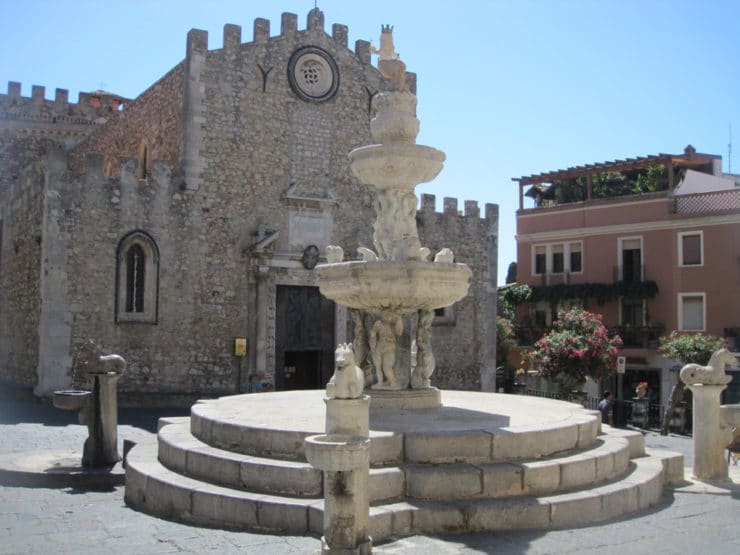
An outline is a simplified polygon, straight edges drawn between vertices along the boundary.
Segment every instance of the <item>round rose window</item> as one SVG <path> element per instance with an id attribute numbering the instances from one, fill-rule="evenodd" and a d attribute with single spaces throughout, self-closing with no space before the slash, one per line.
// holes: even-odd
<path id="1" fill-rule="evenodd" d="M 339 80 L 338 68 L 332 57 L 325 51 L 319 48 L 308 46 L 294 52 L 289 61 L 288 74 L 290 84 L 295 93 L 302 99 L 307 101 L 320 102 L 328 100 L 334 96 L 338 88 Z"/>

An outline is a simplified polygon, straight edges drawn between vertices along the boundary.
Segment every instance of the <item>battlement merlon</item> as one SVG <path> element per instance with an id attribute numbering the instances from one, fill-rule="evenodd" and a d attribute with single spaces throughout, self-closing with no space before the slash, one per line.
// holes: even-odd
<path id="1" fill-rule="evenodd" d="M 347 49 L 348 45 L 348 26 L 336 23 L 332 25 L 332 37 L 335 43 Z"/>
<path id="2" fill-rule="evenodd" d="M 319 8 L 315 8 L 310 10 L 307 17 L 307 30 L 311 31 L 312 30 L 324 31 L 324 14 Z"/>
<path id="3" fill-rule="evenodd" d="M 270 22 L 268 19 L 260 18 L 256 18 L 254 21 L 253 34 L 253 38 L 254 42 L 265 42 L 269 40 L 270 36 Z"/>
<path id="4" fill-rule="evenodd" d="M 241 26 L 232 24 L 225 24 L 223 31 L 223 47 L 228 52 L 236 52 L 241 42 L 241 34 L 242 30 Z"/>
<path id="5" fill-rule="evenodd" d="M 285 12 L 281 17 L 281 36 L 293 36 L 297 31 L 297 24 L 298 18 L 297 14 Z"/>
<path id="6" fill-rule="evenodd" d="M 198 54 L 205 55 L 208 49 L 208 31 L 193 28 L 187 33 L 186 46 L 186 58 L 189 59 L 193 57 L 193 55 Z"/>
<path id="7" fill-rule="evenodd" d="M 461 216 L 473 218 L 481 218 L 481 213 L 479 203 L 474 200 L 464 200 L 464 213 L 458 212 L 458 199 L 450 197 L 444 197 L 443 202 L 444 208 L 441 214 L 436 211 L 436 195 L 423 193 L 421 195 L 419 212 L 423 214 L 436 214 L 460 217 Z M 498 219 L 498 205 L 489 203 L 485 203 L 485 219 L 488 220 L 492 218 Z"/>
<path id="8" fill-rule="evenodd" d="M 45 87 L 37 85 L 32 85 L 32 100 L 35 102 L 43 102 L 45 99 Z"/>

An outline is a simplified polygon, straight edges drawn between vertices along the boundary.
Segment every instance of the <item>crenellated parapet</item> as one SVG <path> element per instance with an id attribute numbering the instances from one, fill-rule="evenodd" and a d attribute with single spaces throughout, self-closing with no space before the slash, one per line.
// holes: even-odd
<path id="1" fill-rule="evenodd" d="M 325 27 L 324 13 L 318 8 L 314 8 L 308 14 L 305 29 L 298 29 L 298 16 L 293 13 L 283 13 L 281 17 L 279 33 L 273 34 L 271 30 L 271 23 L 268 19 L 256 18 L 253 23 L 252 36 L 252 41 L 242 42 L 242 26 L 233 24 L 224 25 L 222 47 L 227 53 L 236 51 L 239 46 L 254 44 L 265 44 L 272 40 L 291 39 L 301 34 L 323 34 L 329 36 L 336 46 L 349 51 L 348 40 L 348 26 L 337 23 L 332 24 L 330 34 L 326 32 Z M 188 34 L 187 43 L 188 56 L 194 53 L 204 53 L 209 51 L 208 31 L 194 29 Z M 370 42 L 363 40 L 356 40 L 354 46 L 353 54 L 362 65 L 371 65 L 371 47 Z M 415 86 L 415 75 L 410 73 L 410 80 Z"/>
<path id="2" fill-rule="evenodd" d="M 440 213 L 436 212 L 436 196 L 432 194 L 422 194 L 421 197 L 419 212 L 424 215 L 437 213 L 448 217 L 471 218 L 481 218 L 480 208 L 478 202 L 473 200 L 464 200 L 464 212 L 458 209 L 459 202 L 457 198 L 448 197 L 444 197 L 443 202 L 443 211 Z M 485 203 L 484 220 L 498 219 L 498 205 L 490 203 Z"/>
<path id="3" fill-rule="evenodd" d="M 122 109 L 126 99 L 117 95 L 104 91 L 96 91 L 88 93 L 80 92 L 77 103 L 69 102 L 68 90 L 57 88 L 53 100 L 47 100 L 45 87 L 37 85 L 32 85 L 31 96 L 22 96 L 21 92 L 22 87 L 21 83 L 10 81 L 8 85 L 6 94 L 0 94 L 0 121 L 6 121 L 53 124 L 62 126 L 66 124 L 73 125 L 93 125 L 102 123 Z"/>

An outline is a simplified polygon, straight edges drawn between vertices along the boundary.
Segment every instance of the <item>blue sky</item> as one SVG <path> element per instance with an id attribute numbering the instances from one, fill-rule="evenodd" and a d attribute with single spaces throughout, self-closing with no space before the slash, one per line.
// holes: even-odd
<path id="1" fill-rule="evenodd" d="M 348 25 L 350 46 L 359 38 L 377 43 L 381 24 L 393 24 L 396 47 L 409 70 L 418 73 L 420 142 L 447 152 L 446 167 L 435 181 L 418 186 L 416 192 L 455 197 L 500 205 L 499 283 L 503 283 L 508 264 L 515 259 L 515 213 L 518 207 L 518 188 L 511 178 L 575 165 L 657 153 L 679 153 L 689 142 L 700 152 L 723 155 L 725 172 L 728 168 L 728 124 L 734 127 L 733 173 L 740 173 L 740 0 L 613 0 L 511 1 L 458 0 L 454 2 L 319 0 L 329 33 L 333 22 Z M 32 84 L 45 85 L 47 98 L 53 98 L 55 87 L 68 89 L 74 102 L 79 91 L 103 89 L 134 98 L 184 57 L 186 32 L 193 27 L 208 30 L 210 48 L 220 48 L 224 23 L 241 24 L 243 41 L 251 40 L 253 19 L 260 16 L 271 20 L 273 34 L 279 33 L 281 12 L 297 12 L 301 29 L 314 0 L 251 1 L 131 0 L 114 3 L 86 0 L 0 0 L 0 90 L 7 81 L 21 81 L 23 96 L 30 96 Z"/>

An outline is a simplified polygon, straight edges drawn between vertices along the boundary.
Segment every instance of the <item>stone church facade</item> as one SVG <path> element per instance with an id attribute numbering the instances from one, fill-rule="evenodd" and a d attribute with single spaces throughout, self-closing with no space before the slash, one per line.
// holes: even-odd
<path id="1" fill-rule="evenodd" d="M 222 48 L 209 48 L 207 32 L 195 30 L 188 32 L 185 59 L 131 102 L 103 91 L 82 95 L 75 105 L 58 89 L 55 101 L 45 101 L 43 88 L 35 87 L 31 99 L 20 96 L 20 85 L 12 82 L 0 102 L 0 381 L 33 388 L 39 396 L 86 382 L 78 370 L 77 358 L 90 340 L 102 351 L 123 354 L 130 366 L 118 385 L 125 402 L 148 404 L 234 393 L 242 389 L 249 373 L 261 369 L 277 389 L 320 388 L 332 373 L 334 345 L 353 336 L 349 314 L 320 295 L 313 266 L 322 260 L 325 246 L 338 243 L 353 258 L 359 246 L 372 246 L 373 196 L 350 172 L 347 152 L 370 142 L 371 96 L 388 85 L 371 62 L 370 43 L 358 41 L 348 49 L 346 26 L 335 24 L 325 33 L 323 12 L 313 9 L 301 31 L 295 14 L 283 14 L 279 34 L 271 34 L 269 20 L 256 19 L 252 42 L 242 42 L 240 26 L 225 25 Z M 469 295 L 454 306 L 438 311 L 432 333 L 437 367 L 433 379 L 435 386 L 489 390 L 495 374 L 495 320 L 498 207 L 466 201 L 460 211 L 456 199 L 445 198 L 443 212 L 435 212 L 435 197 L 423 194 L 417 218 L 421 242 L 433 251 L 449 246 L 474 271 Z M 235 350 L 236 339 L 246 339 L 246 353 Z M 415 75 L 408 74 L 409 86 L 415 91 Z"/>

